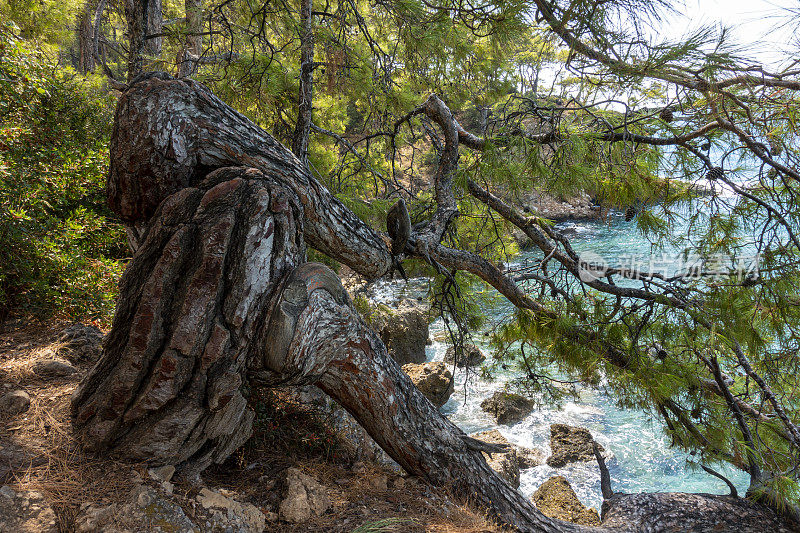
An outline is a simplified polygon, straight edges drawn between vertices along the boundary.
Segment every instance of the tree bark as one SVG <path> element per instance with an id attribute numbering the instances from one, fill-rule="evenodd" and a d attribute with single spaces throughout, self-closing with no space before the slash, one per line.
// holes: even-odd
<path id="1" fill-rule="evenodd" d="M 301 48 L 299 89 L 298 98 L 298 114 L 292 141 L 292 151 L 304 166 L 308 166 L 308 156 L 309 136 L 312 120 L 313 98 L 314 43 L 312 8 L 312 0 L 301 0 L 300 19 L 300 36 Z"/>
<path id="2" fill-rule="evenodd" d="M 185 0 L 186 39 L 185 44 L 178 55 L 178 77 L 184 78 L 193 76 L 196 70 L 199 58 L 202 53 L 202 35 L 200 35 L 202 28 L 202 0 Z"/>
<path id="3" fill-rule="evenodd" d="M 185 188 L 166 199 L 144 231 L 142 243 L 121 280 L 121 295 L 102 358 L 76 391 L 72 404 L 74 425 L 81 440 L 89 450 L 112 450 L 124 456 L 164 464 L 184 465 L 188 471 L 198 472 L 214 461 L 222 461 L 250 436 L 253 415 L 239 389 L 244 382 L 246 365 L 254 349 L 263 344 L 262 329 L 268 302 L 283 276 L 304 260 L 306 248 L 302 239 L 302 210 L 296 195 L 269 176 L 253 169 L 229 168 L 210 173 L 198 186 Z"/>
<path id="4" fill-rule="evenodd" d="M 129 46 L 128 51 L 128 82 L 132 81 L 144 71 L 145 61 L 144 55 L 156 56 L 161 53 L 163 39 L 161 35 L 163 27 L 162 0 L 125 0 L 125 16 L 128 29 Z"/>
<path id="5" fill-rule="evenodd" d="M 95 56 L 93 52 L 94 30 L 92 21 L 95 12 L 94 3 L 90 0 L 85 3 L 78 22 L 78 72 L 85 74 L 94 70 L 95 66 Z"/>
<path id="6" fill-rule="evenodd" d="M 107 186 L 110 207 L 128 224 L 146 223 L 162 200 L 181 189 L 196 184 L 211 170 L 228 166 L 249 166 L 270 174 L 279 174 L 299 194 L 304 212 L 304 237 L 310 246 L 346 264 L 367 278 L 377 278 L 387 273 L 392 265 L 389 237 L 374 230 L 358 218 L 317 181 L 293 154 L 266 132 L 223 103 L 202 85 L 189 79 L 177 80 L 165 74 L 150 73 L 135 81 L 120 99 L 117 108 L 111 146 L 110 172 Z"/>
<path id="7" fill-rule="evenodd" d="M 548 518 L 488 468 L 481 452 L 487 446 L 470 438 L 444 417 L 413 385 L 376 335 L 360 320 L 337 276 L 323 265 L 305 263 L 307 244 L 324 249 L 364 272 L 386 272 L 369 260 L 391 257 L 382 236 L 369 229 L 322 187 L 287 149 L 212 96 L 204 87 L 190 80 L 174 80 L 161 74 L 137 79 L 119 100 L 112 142 L 108 200 L 118 215 L 139 229 L 137 250 L 121 281 L 119 302 L 101 359 L 82 382 L 71 400 L 73 423 L 78 437 L 88 449 L 161 464 L 175 464 L 184 476 L 193 477 L 211 463 L 224 461 L 250 434 L 254 416 L 245 399 L 246 387 L 315 384 L 347 409 L 394 460 L 406 470 L 483 507 L 505 524 L 529 532 L 600 531 Z M 612 496 L 606 514 L 614 517 L 616 531 L 661 531 L 676 524 L 674 517 L 691 516 L 701 525 L 699 514 L 728 510 L 731 503 L 744 514 L 755 508 L 752 503 L 697 495 L 689 506 L 668 498 L 648 500 L 648 512 L 637 514 L 637 505 L 625 507 L 626 494 Z"/>

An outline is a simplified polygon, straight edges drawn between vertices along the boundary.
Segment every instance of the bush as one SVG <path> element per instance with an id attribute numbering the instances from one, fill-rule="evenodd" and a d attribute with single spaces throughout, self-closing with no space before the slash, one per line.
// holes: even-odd
<path id="1" fill-rule="evenodd" d="M 127 250 L 122 226 L 113 220 L 105 204 L 104 188 L 114 100 L 99 79 L 86 79 L 50 63 L 45 55 L 17 36 L 14 25 L 0 25 L 0 323 L 11 313 L 33 315 L 42 318 L 59 315 L 75 319 L 89 318 L 107 320 L 114 305 L 117 282 Z"/>

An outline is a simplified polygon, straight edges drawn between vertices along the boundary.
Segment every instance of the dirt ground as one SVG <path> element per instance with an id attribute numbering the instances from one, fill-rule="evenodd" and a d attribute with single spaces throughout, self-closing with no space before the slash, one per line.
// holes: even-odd
<path id="1" fill-rule="evenodd" d="M 503 531 L 478 512 L 457 502 L 444 491 L 437 489 L 418 479 L 404 476 L 375 464 L 357 460 L 336 435 L 329 431 L 318 417 L 270 392 L 262 392 L 262 396 L 253 400 L 257 413 L 257 422 L 253 437 L 224 464 L 215 466 L 204 473 L 202 482 L 215 489 L 224 491 L 239 501 L 252 503 L 274 519 L 280 499 L 285 469 L 294 466 L 314 477 L 326 487 L 332 506 L 327 513 L 302 524 L 273 521 L 267 523 L 267 532 L 325 532 L 362 533 L 378 531 L 492 533 Z M 107 505 L 124 501 L 136 483 L 149 482 L 146 464 L 135 464 L 85 453 L 76 441 L 71 430 L 69 404 L 71 394 L 94 361 L 71 362 L 78 372 L 61 377 L 42 377 L 33 372 L 36 361 L 59 357 L 59 334 L 70 324 L 63 322 L 12 327 L 0 334 L 0 395 L 10 390 L 23 389 L 31 396 L 30 409 L 16 416 L 0 415 L 0 485 L 41 492 L 54 510 L 59 531 L 72 532 L 83 503 Z M 183 484 L 176 479 L 172 499 L 183 506 L 193 498 L 203 486 Z M 186 514 L 191 518 L 191 506 L 185 506 Z"/>

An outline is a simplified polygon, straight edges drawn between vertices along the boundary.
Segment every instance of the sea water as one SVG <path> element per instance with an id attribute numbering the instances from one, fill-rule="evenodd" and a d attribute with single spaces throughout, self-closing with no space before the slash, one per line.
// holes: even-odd
<path id="1" fill-rule="evenodd" d="M 511 425 L 497 425 L 489 415 L 481 410 L 480 403 L 516 376 L 510 372 L 495 374 L 491 380 L 481 378 L 478 372 L 457 368 L 454 376 L 455 392 L 441 411 L 467 434 L 495 428 L 512 443 L 542 450 L 549 456 L 550 424 L 563 423 L 587 428 L 611 456 L 607 460 L 613 490 L 617 492 L 690 492 L 726 494 L 730 491 L 724 482 L 692 465 L 695 460 L 685 452 L 672 448 L 659 420 L 640 410 L 618 408 L 605 390 L 591 387 L 581 387 L 577 400 L 567 401 L 559 406 L 537 408 L 521 422 Z M 649 243 L 640 237 L 634 226 L 635 222 L 626 222 L 622 216 L 614 215 L 604 221 L 567 222 L 558 225 L 558 229 L 566 233 L 577 252 L 592 251 L 608 259 L 610 264 L 625 254 L 646 255 L 652 251 Z M 554 468 L 544 465 L 522 470 L 520 491 L 528 497 L 545 481 L 554 475 L 562 475 L 569 481 L 581 501 L 599 511 L 602 500 L 599 471 L 595 461 Z M 427 280 L 421 278 L 403 282 L 380 282 L 370 289 L 370 298 L 378 302 L 390 303 L 401 298 L 421 299 L 427 290 Z M 734 483 L 742 494 L 746 491 L 748 478 L 744 472 L 725 466 L 716 468 Z M 489 309 L 488 326 L 511 312 L 510 303 L 502 301 Z M 427 349 L 427 360 L 442 361 L 448 344 L 434 341 Z M 479 332 L 473 332 L 472 339 L 491 358 L 491 349 L 481 340 L 488 340 Z M 444 324 L 440 318 L 431 325 L 432 338 L 443 338 Z M 509 267 L 520 265 L 534 257 L 534 253 L 522 252 Z"/>

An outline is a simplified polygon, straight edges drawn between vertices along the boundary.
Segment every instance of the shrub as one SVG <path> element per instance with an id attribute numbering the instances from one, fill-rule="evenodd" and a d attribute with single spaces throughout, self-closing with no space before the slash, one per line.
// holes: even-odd
<path id="1" fill-rule="evenodd" d="M 104 189 L 114 98 L 102 86 L 102 80 L 79 77 L 70 69 L 59 68 L 42 53 L 17 36 L 14 25 L 4 23 L 0 28 L 0 323 L 11 313 L 33 315 L 43 318 L 57 314 L 75 319 L 84 318 L 107 320 L 113 307 L 123 258 L 127 253 L 123 227 L 113 219 L 105 204 Z"/>

